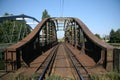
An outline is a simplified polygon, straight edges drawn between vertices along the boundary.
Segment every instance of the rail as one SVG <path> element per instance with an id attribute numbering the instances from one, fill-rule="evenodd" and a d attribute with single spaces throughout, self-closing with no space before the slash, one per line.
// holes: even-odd
<path id="1" fill-rule="evenodd" d="M 64 43 L 64 45 L 65 49 L 68 54 L 73 65 L 78 75 L 80 80 L 84 80 L 84 79 L 79 70 L 73 59 L 71 50 L 69 48 L 68 49 Z"/>
<path id="2" fill-rule="evenodd" d="M 44 78 L 47 71 L 52 65 L 54 62 L 56 55 L 59 45 L 59 44 L 51 51 L 52 55 L 49 61 L 43 71 L 43 72 L 39 78 L 39 80 L 43 80 L 43 78 Z"/>

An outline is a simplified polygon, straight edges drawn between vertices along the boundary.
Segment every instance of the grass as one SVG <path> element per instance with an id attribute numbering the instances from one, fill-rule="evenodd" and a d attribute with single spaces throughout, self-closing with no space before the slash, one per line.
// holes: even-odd
<path id="1" fill-rule="evenodd" d="M 120 46 L 120 43 L 108 43 L 112 45 L 116 45 Z"/>
<path id="2" fill-rule="evenodd" d="M 108 73 L 103 75 L 99 75 L 95 74 L 92 75 L 90 80 L 120 80 L 120 73 L 116 72 L 110 72 Z"/>
<path id="3" fill-rule="evenodd" d="M 25 74 L 23 73 L 17 73 L 15 74 L 10 76 L 8 80 L 38 80 L 40 75 L 36 73 L 30 76 L 23 75 Z M 52 75 L 51 75 L 44 80 L 73 80 L 72 78 L 68 78 L 66 79 L 65 77 L 65 79 L 62 77 L 58 75 L 54 75 L 56 74 Z"/>
<path id="4" fill-rule="evenodd" d="M 62 77 L 58 75 L 53 74 L 53 75 L 50 76 L 45 79 L 46 80 L 74 80 L 71 78 L 67 78 L 67 79 Z"/>
<path id="5" fill-rule="evenodd" d="M 32 74 L 31 76 L 23 73 L 14 73 L 11 75 L 10 76 L 8 80 L 38 80 L 40 75 L 36 73 Z"/>
<path id="6" fill-rule="evenodd" d="M 120 48 L 120 43 L 108 43 L 111 45 L 117 48 Z"/>
<path id="7" fill-rule="evenodd" d="M 56 75 L 52 75 L 46 78 L 48 79 L 45 80 L 62 80 L 64 79 L 60 76 Z"/>
<path id="8" fill-rule="evenodd" d="M 13 75 L 13 74 L 10 76 L 8 80 L 31 80 L 29 77 L 24 75 L 25 74 L 20 73 L 16 73 L 16 74 Z"/>
<path id="9" fill-rule="evenodd" d="M 116 72 L 108 72 L 110 73 L 100 75 L 96 74 L 94 74 L 92 75 L 90 80 L 120 80 L 120 73 Z M 39 76 L 39 74 L 34 74 L 30 76 L 27 76 L 22 73 L 17 73 L 13 75 L 7 80 L 38 80 Z M 69 78 L 64 78 L 58 75 L 52 74 L 54 75 L 51 75 L 44 80 L 73 80 L 75 79 Z"/>

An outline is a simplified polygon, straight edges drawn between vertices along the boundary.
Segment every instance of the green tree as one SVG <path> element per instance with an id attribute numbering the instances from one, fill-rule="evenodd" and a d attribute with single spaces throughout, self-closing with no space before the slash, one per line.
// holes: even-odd
<path id="1" fill-rule="evenodd" d="M 110 33 L 110 41 L 108 42 L 113 43 L 120 43 L 120 29 L 119 29 L 116 31 L 115 31 L 112 29 Z"/>
<path id="2" fill-rule="evenodd" d="M 5 13 L 4 16 L 8 16 L 9 14 L 10 13 Z"/>
<path id="3" fill-rule="evenodd" d="M 0 22 L 0 36 L 3 36 L 1 35 L 3 34 L 2 31 L 1 26 L 2 28 L 1 24 Z M 2 37 L 1 37 L 0 37 L 0 41 L 2 41 Z"/>
<path id="4" fill-rule="evenodd" d="M 113 43 L 115 42 L 115 32 L 113 28 L 110 33 L 110 41 L 108 42 Z"/>
<path id="5" fill-rule="evenodd" d="M 5 16 L 9 16 L 14 14 L 10 14 L 6 12 L 4 15 Z"/>
<path id="6" fill-rule="evenodd" d="M 1 23 L 0 24 L 0 43 L 13 43 L 18 41 L 22 39 L 31 32 L 29 24 L 28 26 L 25 21 L 18 21 L 6 20 Z"/>
<path id="7" fill-rule="evenodd" d="M 47 11 L 46 9 L 45 9 L 42 14 L 42 20 L 45 18 L 49 18 L 50 16 Z"/>
<path id="8" fill-rule="evenodd" d="M 99 34 L 95 34 L 95 36 L 99 38 L 100 40 L 101 38 Z"/>
<path id="9" fill-rule="evenodd" d="M 116 32 L 116 39 L 117 41 L 115 42 L 120 43 L 120 30 L 119 28 Z"/>

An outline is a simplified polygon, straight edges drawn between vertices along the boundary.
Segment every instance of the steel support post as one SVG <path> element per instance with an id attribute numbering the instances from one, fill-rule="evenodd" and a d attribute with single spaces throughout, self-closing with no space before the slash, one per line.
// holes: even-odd
<path id="1" fill-rule="evenodd" d="M 44 35 L 43 28 L 40 30 L 42 31 L 41 34 L 41 39 L 39 40 L 43 40 L 41 42 L 41 46 L 45 45 L 44 44 Z"/>
<path id="2" fill-rule="evenodd" d="M 46 22 L 45 31 L 45 47 L 48 43 L 48 22 Z"/>
<path id="3" fill-rule="evenodd" d="M 52 29 L 52 34 L 53 36 L 52 41 L 56 41 L 56 29 L 54 24 L 53 22 Z"/>
<path id="4" fill-rule="evenodd" d="M 47 42 L 47 46 L 49 43 L 49 31 L 48 27 L 49 29 L 48 25 L 49 27 L 49 22 L 47 22 L 46 30 L 47 28 L 46 32 L 47 34 L 46 33 L 47 36 L 47 40 L 46 38 Z"/>
<path id="5" fill-rule="evenodd" d="M 75 49 L 77 46 L 77 35 L 78 37 L 77 30 L 77 26 L 75 22 L 75 43 L 74 41 L 75 45 Z"/>
<path id="6" fill-rule="evenodd" d="M 80 29 L 77 24 L 77 45 L 79 45 L 80 37 Z"/>
<path id="7" fill-rule="evenodd" d="M 49 29 L 50 27 L 49 31 L 50 29 L 49 35 L 50 43 L 52 43 L 53 36 L 52 32 L 53 34 L 52 25 L 53 27 L 52 22 L 50 22 L 50 26 Z"/>
<path id="8" fill-rule="evenodd" d="M 84 54 L 85 52 L 85 37 L 83 32 L 81 28 L 80 30 L 80 39 L 81 49 Z"/>
<path id="9" fill-rule="evenodd" d="M 72 46 L 74 42 L 74 32 L 72 22 L 71 24 L 71 42 Z"/>
<path id="10" fill-rule="evenodd" d="M 40 46 L 40 34 L 39 36 L 40 30 L 38 34 L 37 35 L 37 39 L 38 37 L 37 42 L 37 50 Z"/>
<path id="11" fill-rule="evenodd" d="M 48 30 L 48 38 L 47 41 L 48 39 L 48 44 L 50 44 L 50 22 L 49 20 L 47 28 Z"/>
<path id="12" fill-rule="evenodd" d="M 75 22 L 74 22 L 73 26 L 74 30 L 73 28 L 74 32 L 74 43 L 73 43 L 75 47 L 76 45 L 76 29 Z"/>

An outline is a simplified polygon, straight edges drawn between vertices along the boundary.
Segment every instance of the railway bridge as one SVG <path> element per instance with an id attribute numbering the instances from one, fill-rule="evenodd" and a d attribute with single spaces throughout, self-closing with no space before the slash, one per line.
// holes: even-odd
<path id="1" fill-rule="evenodd" d="M 57 30 L 58 32 L 61 28 L 62 27 L 63 32 L 64 30 L 64 45 L 65 43 L 68 47 L 71 46 L 79 51 L 83 54 L 86 55 L 94 61 L 96 65 L 100 65 L 101 66 L 105 69 L 108 70 L 112 70 L 113 66 L 113 55 L 114 47 L 113 47 L 97 38 L 87 27 L 80 19 L 72 17 L 53 17 L 51 18 L 47 18 L 43 20 L 32 30 L 30 34 L 29 34 L 24 38 L 20 41 L 15 44 L 8 47 L 7 47 L 4 55 L 5 63 L 5 70 L 8 71 L 13 71 L 17 70 L 23 66 L 23 65 L 26 66 L 30 67 L 30 64 L 37 58 L 45 53 L 45 52 L 59 44 L 57 37 Z M 80 55 L 81 54 L 76 55 L 79 57 Z M 69 49 L 68 50 L 69 52 Z"/>

